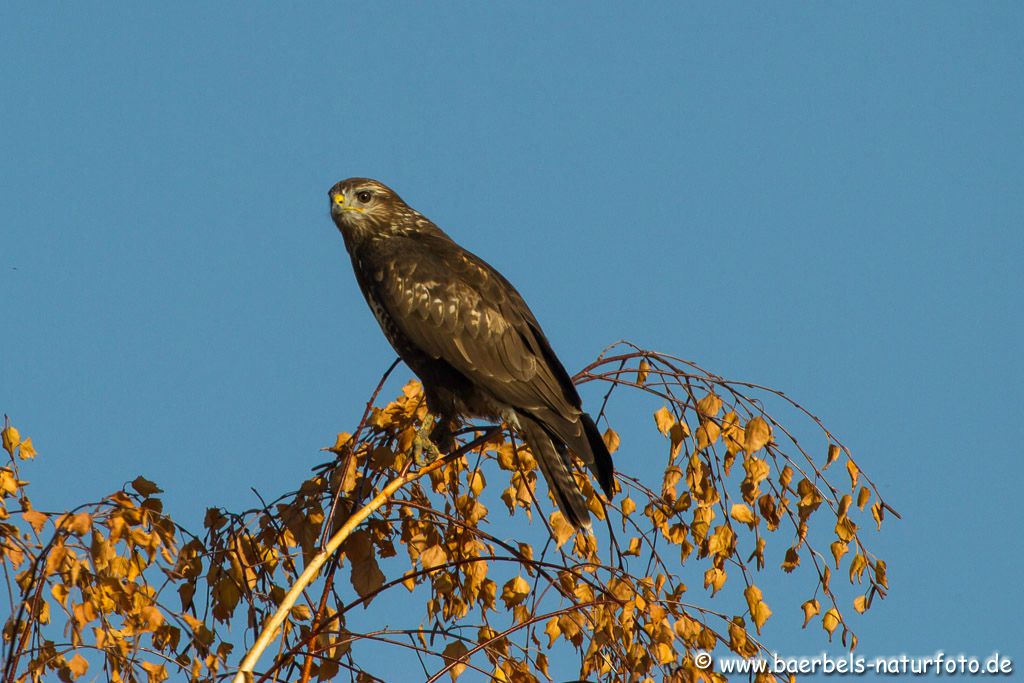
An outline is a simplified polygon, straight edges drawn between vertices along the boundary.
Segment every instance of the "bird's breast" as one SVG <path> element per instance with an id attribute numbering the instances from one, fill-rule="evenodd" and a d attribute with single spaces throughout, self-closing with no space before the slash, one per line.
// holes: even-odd
<path id="1" fill-rule="evenodd" d="M 404 338 L 394 321 L 388 313 L 386 309 L 368 287 L 365 293 L 368 304 L 374 316 L 388 341 L 400 354 L 404 345 L 402 341 Z"/>

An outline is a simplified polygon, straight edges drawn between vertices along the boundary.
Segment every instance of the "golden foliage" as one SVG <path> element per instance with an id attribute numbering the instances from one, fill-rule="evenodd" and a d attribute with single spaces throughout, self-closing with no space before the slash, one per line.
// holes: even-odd
<path id="1" fill-rule="evenodd" d="M 870 552 L 856 517 L 871 516 L 879 530 L 888 507 L 864 473 L 819 421 L 783 395 L 768 391 L 752 399 L 753 385 L 726 382 L 686 361 L 626 346 L 590 365 L 576 380 L 608 382 L 655 396 L 654 425 L 668 447 L 661 482 L 632 480 L 629 462 L 641 453 L 607 424 L 602 435 L 611 453 L 622 450 L 618 494 L 609 504 L 581 470 L 575 476 L 597 522 L 594 531 L 575 531 L 549 499 L 530 450 L 506 432 L 484 430 L 458 436 L 462 447 L 417 478 L 416 437 L 427 412 L 420 384 L 409 381 L 393 401 L 370 408 L 354 430 L 337 434 L 327 451 L 333 459 L 290 493 L 241 514 L 210 508 L 198 536 L 181 529 L 164 513 L 160 486 L 142 476 L 102 500 L 59 514 L 33 508 L 18 463 L 40 467 L 31 441 L 6 422 L 1 437 L 9 461 L 0 471 L 0 550 L 19 606 L 4 627 L 7 669 L 32 679 L 76 680 L 86 675 L 121 681 L 220 680 L 238 665 L 234 645 L 246 631 L 250 642 L 281 604 L 290 587 L 329 537 L 391 480 L 414 475 L 350 534 L 327 572 L 287 609 L 272 661 L 262 668 L 272 680 L 373 680 L 382 647 L 415 652 L 432 668 L 430 681 L 464 675 L 500 681 L 550 681 L 549 662 L 578 661 L 580 678 L 591 680 L 722 680 L 695 667 L 693 653 L 725 646 L 744 657 L 767 651 L 757 638 L 773 612 L 753 578 L 770 560 L 795 577 L 812 578 L 815 597 L 801 604 L 805 626 L 818 615 L 830 640 L 840 627 L 843 643 L 854 644 L 819 546 L 829 543 L 835 565 L 858 590 L 852 608 L 861 614 L 888 591 L 885 563 Z M 794 427 L 768 414 L 773 399 L 823 434 L 825 457 L 816 462 L 791 435 Z M 696 563 L 716 609 L 696 607 L 681 579 L 680 563 Z M 365 606 L 387 594 L 404 602 L 407 624 L 381 623 Z M 849 487 L 826 480 L 825 469 L 845 456 Z M 513 537 L 491 534 L 491 522 L 507 515 L 515 521 Z M 51 621 L 63 626 L 67 642 L 49 640 L 62 630 L 44 626 Z"/>
<path id="2" fill-rule="evenodd" d="M 646 382 L 650 372 L 650 365 L 646 358 L 642 358 L 639 364 L 637 372 L 637 384 L 642 386 Z"/>
<path id="3" fill-rule="evenodd" d="M 804 622 L 803 626 L 806 627 L 810 620 L 815 616 L 820 613 L 820 605 L 817 599 L 811 599 L 802 604 L 801 607 L 804 613 Z"/>

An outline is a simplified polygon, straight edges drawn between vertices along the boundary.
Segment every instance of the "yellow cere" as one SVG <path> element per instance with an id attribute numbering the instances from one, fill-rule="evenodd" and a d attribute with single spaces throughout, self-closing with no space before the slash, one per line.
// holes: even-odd
<path id="1" fill-rule="evenodd" d="M 364 213 L 365 209 L 355 206 L 346 203 L 345 197 L 343 193 L 337 193 L 332 195 L 332 197 L 334 204 L 339 206 L 343 211 L 355 211 L 360 213 Z"/>

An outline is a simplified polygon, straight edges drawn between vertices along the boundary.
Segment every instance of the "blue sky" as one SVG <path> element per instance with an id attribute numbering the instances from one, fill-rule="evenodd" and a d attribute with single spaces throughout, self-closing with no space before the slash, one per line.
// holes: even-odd
<path id="1" fill-rule="evenodd" d="M 861 3 L 848 5 L 494 4 L 367 4 L 0 7 L 0 296 L 5 324 L 0 343 L 0 410 L 34 440 L 43 460 L 29 470 L 38 507 L 56 509 L 101 496 L 140 473 L 162 484 L 171 513 L 196 527 L 207 505 L 250 506 L 250 486 L 273 494 L 305 475 L 337 432 L 352 428 L 370 391 L 393 357 L 356 288 L 341 240 L 327 215 L 326 189 L 353 175 L 377 177 L 510 277 L 530 303 L 566 365 L 574 372 L 619 337 L 689 358 L 718 373 L 778 387 L 810 407 L 840 434 L 904 518 L 874 540 L 889 565 L 891 597 L 855 622 L 866 655 L 1001 652 L 1020 656 L 1019 506 L 1022 380 L 1021 259 L 1024 254 L 1024 10 L 1016 3 Z M 799 633 L 799 601 L 786 578 L 766 579 L 765 594 L 776 613 L 770 640 L 784 654 L 811 654 L 825 646 L 820 632 Z M 636 475 L 651 470 L 651 445 L 625 442 L 617 466 Z"/>

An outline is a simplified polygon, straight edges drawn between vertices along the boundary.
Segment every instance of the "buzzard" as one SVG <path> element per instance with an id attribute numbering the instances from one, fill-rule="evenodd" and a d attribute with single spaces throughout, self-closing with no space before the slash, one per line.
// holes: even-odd
<path id="1" fill-rule="evenodd" d="M 580 396 L 525 301 L 506 279 L 482 259 L 459 246 L 450 237 L 381 182 L 364 178 L 351 178 L 337 183 L 329 192 L 332 219 L 343 236 L 360 288 L 386 337 L 401 358 L 422 381 L 429 411 L 440 419 L 430 438 L 446 449 L 450 447 L 452 430 L 460 417 L 501 420 L 521 434 L 535 456 L 557 504 L 569 522 L 577 528 L 591 524 L 586 502 L 572 474 L 569 449 L 583 460 L 609 498 L 612 493 L 614 465 L 592 417 L 582 410 Z"/>

